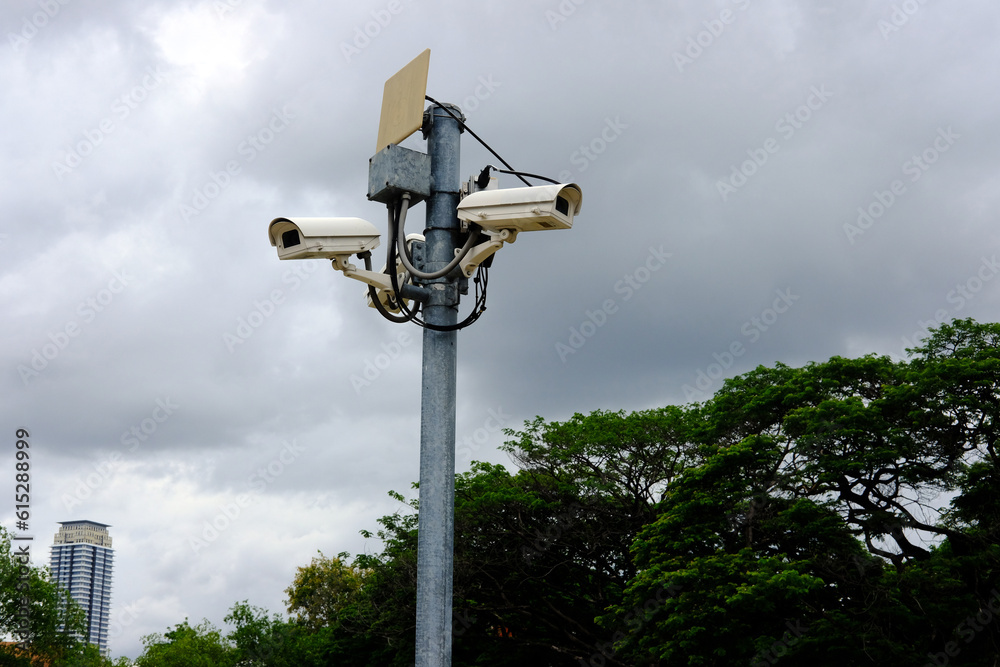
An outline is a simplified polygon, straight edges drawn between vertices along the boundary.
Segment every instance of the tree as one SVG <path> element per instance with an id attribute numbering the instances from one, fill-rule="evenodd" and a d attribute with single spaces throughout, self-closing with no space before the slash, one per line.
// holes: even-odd
<path id="1" fill-rule="evenodd" d="M 1000 461 L 997 456 L 1000 409 L 1000 325 L 958 320 L 933 331 L 905 362 L 872 355 L 855 359 L 836 358 L 800 367 L 762 367 L 730 380 L 706 403 L 630 413 L 599 411 L 560 422 L 529 421 L 503 445 L 520 469 L 477 462 L 456 480 L 453 646 L 455 665 L 816 665 L 995 665 L 1000 646 Z M 287 591 L 289 620 L 239 602 L 225 619 L 236 628 L 225 640 L 208 627 L 181 627 L 147 646 L 147 656 L 188 655 L 201 640 L 226 665 L 410 665 L 414 648 L 418 500 L 390 492 L 404 507 L 379 521 L 380 553 L 329 558 L 321 554 L 299 570 Z M 146 665 L 204 664 L 160 661 Z"/>
<path id="2" fill-rule="evenodd" d="M 135 662 L 136 667 L 236 667 L 238 655 L 233 643 L 222 636 L 221 632 L 206 620 L 192 627 L 186 619 L 164 634 L 154 634 L 143 637 L 144 651 Z"/>
<path id="3" fill-rule="evenodd" d="M 697 452 L 685 435 L 691 426 L 684 410 L 674 407 L 629 414 L 605 412 L 574 416 L 565 423 L 547 423 L 539 418 L 527 423 L 523 431 L 508 431 L 507 449 L 523 469 L 513 474 L 501 466 L 475 462 L 471 471 L 456 477 L 454 600 L 454 655 L 456 664 L 511 665 L 522 663 L 570 665 L 600 653 L 610 637 L 594 620 L 603 608 L 619 600 L 626 583 L 635 573 L 628 549 L 641 527 L 655 518 L 655 506 L 665 488 L 677 474 L 697 461 Z M 380 555 L 361 558 L 357 563 L 367 571 L 359 599 L 366 628 L 379 637 L 387 656 L 382 664 L 409 664 L 413 652 L 417 501 L 409 501 L 412 512 L 383 517 L 378 535 L 386 546 Z"/>
<path id="4" fill-rule="evenodd" d="M 706 461 L 682 473 L 668 489 L 656 519 L 642 530 L 632 549 L 638 574 L 629 583 L 622 601 L 601 618 L 606 628 L 616 629 L 616 654 L 636 664 L 772 664 L 780 658 L 785 665 L 818 663 L 916 665 L 960 649 L 964 664 L 989 665 L 998 653 L 998 624 L 982 625 L 974 632 L 962 623 L 1000 605 L 997 536 L 997 418 L 1000 413 L 1000 325 L 961 320 L 935 330 L 907 363 L 874 356 L 853 360 L 839 358 L 795 370 L 779 364 L 728 381 L 712 399 L 691 409 L 701 427 L 697 435 Z M 940 493 L 957 493 L 949 509 L 932 501 Z M 659 591 L 672 586 L 677 594 L 666 598 Z"/>
<path id="5" fill-rule="evenodd" d="M 346 665 L 390 664 L 402 655 L 401 645 L 412 646 L 413 638 L 395 624 L 406 615 L 400 610 L 409 608 L 406 583 L 401 589 L 394 573 L 405 560 L 404 551 L 395 549 L 393 539 L 387 533 L 379 532 L 386 542 L 386 557 L 359 556 L 352 565 L 345 562 L 349 554 L 341 553 L 335 558 L 326 557 L 321 552 L 306 566 L 298 567 L 291 586 L 287 590 L 287 610 L 292 616 L 293 630 L 302 656 L 300 664 L 312 659 L 319 666 L 335 655 L 337 664 Z M 406 530 L 394 523 L 397 519 L 405 523 L 407 519 L 397 515 L 379 520 L 389 530 L 397 530 L 405 536 Z M 412 649 L 407 660 L 412 660 Z"/>
<path id="6" fill-rule="evenodd" d="M 32 657 L 42 660 L 80 664 L 85 659 L 93 661 L 95 655 L 77 638 L 85 633 L 85 616 L 79 606 L 52 581 L 46 568 L 31 566 L 21 544 L 15 549 L 12 545 L 12 536 L 0 526 L 0 635 L 15 637 L 18 643 L 29 648 L 22 650 L 16 645 L 8 645 L 0 649 L 0 664 L 29 664 Z"/>
<path id="7" fill-rule="evenodd" d="M 288 595 L 287 606 L 289 614 L 295 615 L 299 621 L 312 629 L 336 626 L 345 608 L 353 602 L 362 586 L 365 571 L 342 562 L 349 555 L 343 552 L 334 558 L 327 558 L 319 551 L 319 556 L 313 558 L 309 565 L 297 568 L 295 577 L 290 587 L 284 592 Z"/>
<path id="8" fill-rule="evenodd" d="M 287 661 L 289 645 L 290 627 L 276 614 L 271 618 L 264 609 L 250 605 L 248 600 L 234 604 L 224 620 L 235 628 L 226 638 L 235 648 L 234 664 L 249 667 L 294 664 Z"/>
<path id="9" fill-rule="evenodd" d="M 700 459 L 689 437 L 695 425 L 684 410 L 674 406 L 632 413 L 599 411 L 587 415 L 575 414 L 565 422 L 528 421 L 522 431 L 508 430 L 504 448 L 521 469 L 513 476 L 500 466 L 476 465 L 472 472 L 458 479 L 456 494 L 456 596 L 455 606 L 475 621 L 458 628 L 480 639 L 477 651 L 490 657 L 482 664 L 514 664 L 530 659 L 553 665 L 575 665 L 594 656 L 609 654 L 610 636 L 594 619 L 604 608 L 619 601 L 624 587 L 636 572 L 628 549 L 644 525 L 655 519 L 657 501 L 676 476 Z M 605 664 L 618 664 L 613 655 L 604 658 Z"/>
<path id="10" fill-rule="evenodd" d="M 325 666 L 334 662 L 338 664 L 352 664 L 339 656 L 333 661 L 333 656 L 336 651 L 328 627 L 309 627 L 301 623 L 286 620 L 276 613 L 269 617 L 267 611 L 243 601 L 234 605 L 224 620 L 235 628 L 226 638 L 235 646 L 236 664 L 242 667 L 298 667 Z"/>

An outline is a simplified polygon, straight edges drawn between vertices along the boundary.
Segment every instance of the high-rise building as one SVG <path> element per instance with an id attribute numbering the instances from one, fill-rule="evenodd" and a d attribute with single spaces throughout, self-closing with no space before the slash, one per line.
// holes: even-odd
<path id="1" fill-rule="evenodd" d="M 53 579 L 61 585 L 86 613 L 86 634 L 81 639 L 95 645 L 107 656 L 108 650 L 107 644 L 111 596 L 113 559 L 112 540 L 107 532 L 109 525 L 83 520 L 62 522 L 51 549 L 50 567 Z"/>

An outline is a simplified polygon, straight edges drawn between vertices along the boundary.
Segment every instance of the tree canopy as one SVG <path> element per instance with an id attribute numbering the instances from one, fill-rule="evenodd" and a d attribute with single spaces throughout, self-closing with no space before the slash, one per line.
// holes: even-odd
<path id="1" fill-rule="evenodd" d="M 554 423 L 537 418 L 508 433 L 505 447 L 517 469 L 479 462 L 455 479 L 454 665 L 925 665 L 996 665 L 1000 651 L 1000 476 L 997 455 L 1000 403 L 1000 325 L 958 320 L 935 329 L 903 362 L 873 355 L 852 359 L 836 357 L 795 369 L 778 363 L 731 378 L 707 402 L 627 413 L 599 411 Z M 300 568 L 288 591 L 288 620 L 241 603 L 226 618 L 237 629 L 225 637 L 208 627 L 183 625 L 148 644 L 142 667 L 176 664 L 159 659 L 165 645 L 220 644 L 230 653 L 212 664 L 282 665 L 287 664 L 410 665 L 413 653 L 418 500 L 393 493 L 405 508 L 378 521 L 379 554 L 319 556 Z"/>
<path id="2" fill-rule="evenodd" d="M 112 662 L 102 659 L 96 648 L 81 641 L 86 629 L 85 616 L 82 610 L 51 578 L 47 568 L 33 566 L 30 562 L 30 549 L 21 544 L 15 547 L 11 534 L 0 526 L 0 637 L 8 637 L 8 642 L 0 646 L 0 666 L 25 667 L 47 663 L 69 667 L 109 667 Z"/>

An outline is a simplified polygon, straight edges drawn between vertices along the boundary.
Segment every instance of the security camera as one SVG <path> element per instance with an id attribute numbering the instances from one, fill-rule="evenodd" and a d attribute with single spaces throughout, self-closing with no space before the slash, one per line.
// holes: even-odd
<path id="1" fill-rule="evenodd" d="M 582 191 L 577 184 L 555 184 L 551 185 L 501 189 L 490 189 L 468 194 L 458 205 L 457 215 L 460 219 L 474 223 L 489 231 L 511 230 L 516 232 L 549 229 L 568 229 L 572 227 L 574 216 L 580 212 L 582 203 Z"/>
<path id="2" fill-rule="evenodd" d="M 345 257 L 371 250 L 379 246 L 379 233 L 373 224 L 360 218 L 279 217 L 271 221 L 268 231 L 271 245 L 277 247 L 279 260 Z"/>
<path id="3" fill-rule="evenodd" d="M 380 293 L 380 301 L 384 302 L 393 296 L 391 276 L 383 272 L 376 273 L 370 270 L 371 250 L 379 246 L 379 234 L 374 225 L 360 218 L 282 218 L 273 219 L 269 226 L 269 238 L 272 246 L 277 246 L 279 259 L 302 259 L 323 258 L 330 259 L 334 269 L 343 272 L 345 276 L 372 286 Z M 366 268 L 360 269 L 349 261 L 354 254 L 365 261 Z M 404 283 L 409 276 L 403 275 L 400 284 Z"/>

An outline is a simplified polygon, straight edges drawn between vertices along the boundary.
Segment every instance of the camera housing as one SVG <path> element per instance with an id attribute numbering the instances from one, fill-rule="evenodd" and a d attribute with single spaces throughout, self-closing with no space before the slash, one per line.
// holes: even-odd
<path id="1" fill-rule="evenodd" d="M 578 185 L 572 183 L 502 189 L 489 189 L 469 194 L 458 203 L 457 216 L 462 220 L 476 224 L 486 230 L 497 231 L 506 229 L 518 232 L 551 229 L 568 229 L 572 227 L 574 216 L 580 212 L 582 204 L 582 191 Z"/>
<path id="2" fill-rule="evenodd" d="M 379 233 L 373 224 L 363 219 L 354 217 L 338 218 L 310 217 L 279 217 L 271 221 L 268 232 L 271 245 L 276 247 L 280 260 L 324 258 L 332 258 L 352 255 L 371 250 L 379 246 Z"/>

